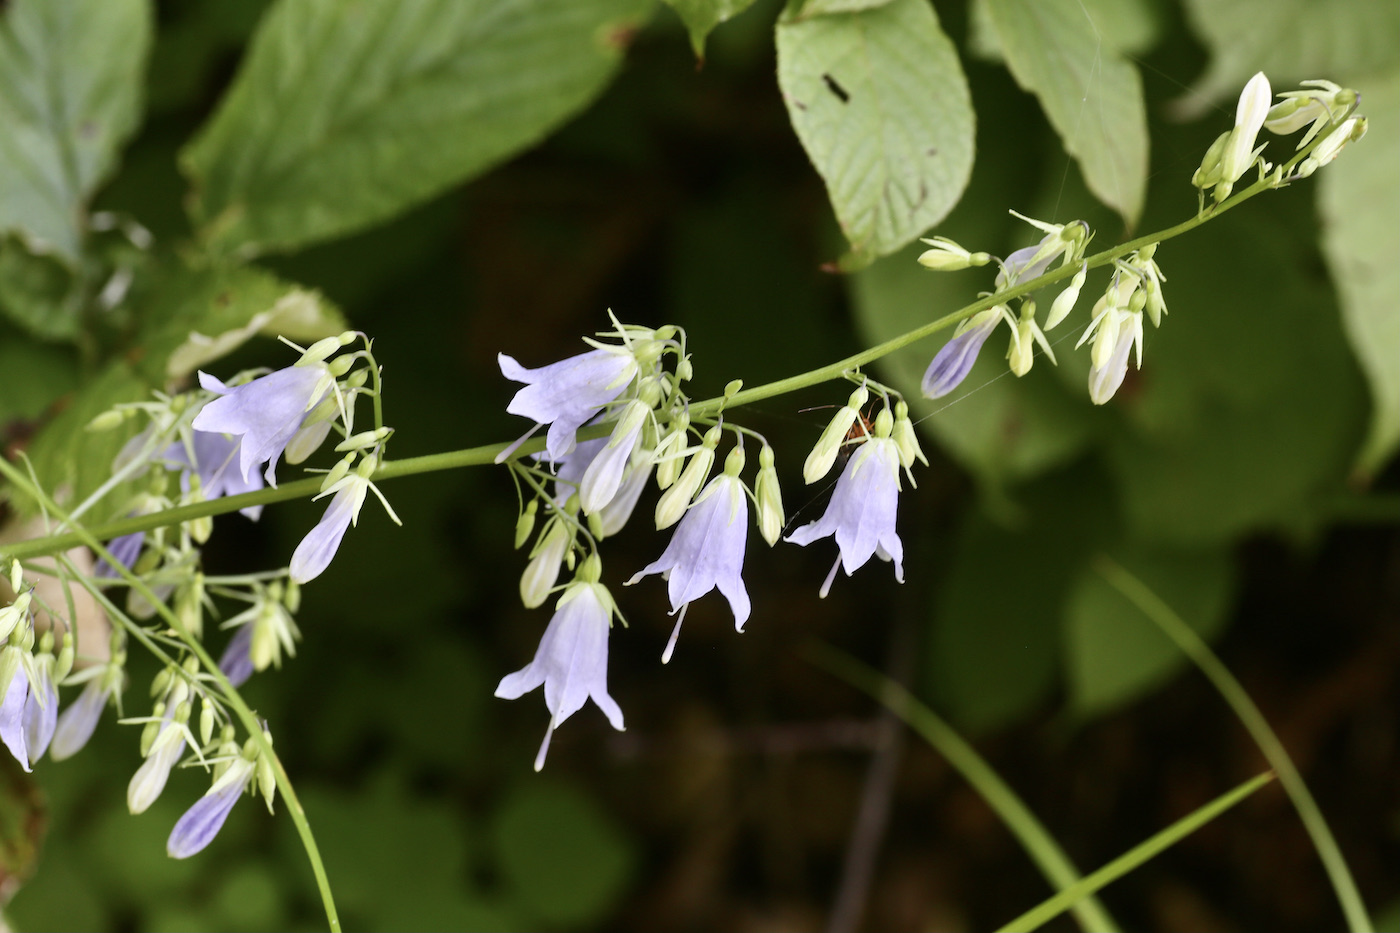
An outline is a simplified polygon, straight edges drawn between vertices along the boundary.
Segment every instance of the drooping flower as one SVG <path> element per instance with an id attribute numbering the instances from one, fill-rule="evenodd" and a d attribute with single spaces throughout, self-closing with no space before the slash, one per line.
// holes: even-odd
<path id="1" fill-rule="evenodd" d="M 160 713 L 159 730 L 146 753 L 145 759 L 133 776 L 128 787 L 128 810 L 134 815 L 142 813 L 158 798 L 166 783 L 170 772 L 182 754 L 186 743 L 189 704 L 185 702 L 168 707 Z"/>
<path id="2" fill-rule="evenodd" d="M 120 565 L 130 569 L 141 555 L 146 535 L 144 530 L 117 537 L 106 544 L 107 549 Z M 94 577 L 115 578 L 119 576 L 118 572 L 106 558 L 101 558 L 94 567 Z"/>
<path id="3" fill-rule="evenodd" d="M 540 368 L 528 369 L 506 354 L 498 354 L 498 364 L 506 378 L 527 384 L 525 388 L 518 390 L 507 407 L 507 412 L 533 419 L 537 426 L 549 425 L 546 449 L 550 459 L 558 460 L 575 448 L 577 430 L 623 393 L 638 371 L 638 361 L 629 347 L 620 346 L 596 349 Z"/>
<path id="4" fill-rule="evenodd" d="M 968 375 L 985 340 L 1005 317 L 1014 327 L 1014 322 L 1009 316 L 1009 310 L 1003 305 L 997 305 L 976 314 L 962 322 L 955 331 L 954 335 L 932 360 L 922 380 L 922 394 L 928 398 L 939 398 L 953 391 Z"/>
<path id="5" fill-rule="evenodd" d="M 673 614 L 679 615 L 662 658 L 664 664 L 670 660 L 689 603 L 718 588 L 728 601 L 734 615 L 736 630 L 741 631 L 750 613 L 750 600 L 741 576 L 748 530 L 746 494 L 738 475 L 743 465 L 743 452 L 736 447 L 727 460 L 725 472 L 713 479 L 682 518 L 669 544 L 659 559 L 646 566 L 627 582 L 632 585 L 646 575 L 660 573 L 668 582 L 668 592 Z"/>
<path id="6" fill-rule="evenodd" d="M 848 576 L 874 556 L 894 562 L 896 580 L 903 583 L 902 544 L 895 530 L 901 457 L 897 443 L 891 439 L 892 417 L 886 408 L 877 418 L 874 435 L 861 445 L 848 461 L 838 481 L 827 509 L 822 518 L 794 531 L 786 540 L 803 546 L 834 534 L 840 556 L 820 589 L 820 596 L 827 596 L 838 568 L 844 568 Z"/>
<path id="7" fill-rule="evenodd" d="M 186 811 L 176 823 L 168 840 L 167 851 L 172 858 L 182 859 L 197 854 L 209 845 L 221 829 L 234 806 L 257 774 L 255 761 L 240 755 L 217 777 L 208 791 Z"/>
<path id="8" fill-rule="evenodd" d="M 165 460 L 170 467 L 180 470 L 180 483 L 182 491 L 189 492 L 191 485 L 191 472 L 198 477 L 203 497 L 207 500 L 257 491 L 264 487 L 264 477 L 255 472 L 245 478 L 240 468 L 242 438 L 195 430 L 189 448 L 183 443 L 172 444 L 166 451 Z M 253 521 L 260 517 L 262 506 L 253 506 L 239 511 Z"/>
<path id="9" fill-rule="evenodd" d="M 1137 351 L 1137 364 L 1140 369 L 1143 337 L 1142 313 L 1125 310 L 1111 311 L 1119 318 L 1112 332 L 1113 340 L 1107 358 L 1095 363 L 1089 374 L 1088 384 L 1091 401 L 1097 405 L 1102 405 L 1111 399 L 1121 385 L 1125 376 L 1130 353 L 1136 345 Z"/>
<path id="10" fill-rule="evenodd" d="M 284 601 L 284 590 L 279 582 L 257 587 L 252 606 L 223 623 L 223 627 L 237 629 L 220 661 L 220 670 L 230 677 L 241 674 L 245 663 L 258 672 L 280 664 L 283 651 L 294 657 L 296 640 L 299 636 L 298 628 Z"/>
<path id="11" fill-rule="evenodd" d="M 35 655 L 30 672 L 30 685 L 22 713 L 25 741 L 30 762 L 37 761 L 49 748 L 56 729 L 59 701 L 53 677 L 54 658 L 50 650 Z"/>
<path id="12" fill-rule="evenodd" d="M 587 515 L 598 513 L 610 503 L 621 487 L 625 472 L 641 439 L 651 409 L 644 401 L 634 400 L 626 405 L 608 441 L 589 462 L 580 480 L 578 489 L 582 511 Z"/>
<path id="13" fill-rule="evenodd" d="M 243 385 L 232 387 L 201 371 L 199 377 L 202 388 L 222 396 L 206 404 L 191 422 L 195 430 L 240 438 L 239 472 L 246 483 L 256 465 L 266 462 L 265 477 L 269 485 L 276 486 L 275 469 L 279 458 L 302 428 L 308 414 L 331 390 L 335 379 L 325 362 L 314 361 L 294 365 L 257 378 Z"/>
<path id="14" fill-rule="evenodd" d="M 995 289 L 999 292 L 1018 283 L 1036 278 L 1044 274 L 1054 260 L 1063 256 L 1066 263 L 1078 258 L 1081 250 L 1091 237 L 1089 226 L 1082 221 L 1076 221 L 1066 224 L 1052 224 L 1011 211 L 1012 215 L 1042 231 L 1045 235 L 1037 244 L 1016 250 L 1005 259 L 1000 261 L 1000 269 L 995 280 Z"/>
<path id="15" fill-rule="evenodd" d="M 373 491 L 395 524 L 402 524 L 387 501 L 370 480 L 378 466 L 377 456 L 370 455 L 361 459 L 354 472 L 346 472 L 323 488 L 316 498 L 334 494 L 322 518 L 303 539 L 296 549 L 290 563 L 290 579 L 297 584 L 303 584 L 317 577 L 326 569 L 336 553 L 346 531 L 351 524 L 357 524 L 358 516 L 368 491 Z"/>
<path id="16" fill-rule="evenodd" d="M 110 700 L 120 692 L 123 676 L 124 654 L 119 652 L 114 654 L 112 660 L 101 669 L 101 673 L 89 679 L 79 696 L 59 715 L 49 751 L 53 760 L 63 760 L 77 753 L 89 740 L 103 711 Z"/>
<path id="17" fill-rule="evenodd" d="M 597 582 L 601 567 L 596 556 L 591 556 L 582 563 L 574 582 L 565 589 L 531 663 L 524 668 L 503 678 L 494 693 L 498 698 L 515 699 L 543 684 L 546 704 L 552 716 L 534 764 L 536 771 L 542 769 L 554 730 L 591 698 L 617 730 L 624 730 L 623 714 L 616 702 L 609 696 L 606 685 L 607 647 L 611 616 L 616 610 L 612 597 L 604 586 Z"/>
<path id="18" fill-rule="evenodd" d="M 31 771 L 24 716 L 29 690 L 29 681 L 22 667 L 12 676 L 0 706 L 0 739 L 26 772 Z"/>
<path id="19" fill-rule="evenodd" d="M 218 663 L 219 668 L 233 687 L 238 688 L 248 681 L 256 669 L 252 655 L 252 650 L 254 639 L 255 623 L 249 622 L 236 628 Z"/>

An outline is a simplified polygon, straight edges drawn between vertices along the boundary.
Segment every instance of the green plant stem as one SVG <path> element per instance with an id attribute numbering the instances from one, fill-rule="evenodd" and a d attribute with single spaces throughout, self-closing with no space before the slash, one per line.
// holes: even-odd
<path id="1" fill-rule="evenodd" d="M 994 295 L 986 296 L 961 309 L 880 344 L 820 368 L 741 391 L 730 397 L 718 396 L 690 405 L 691 418 L 704 417 L 843 377 L 847 372 L 868 364 L 957 323 L 996 304 L 1005 303 L 1071 277 L 1080 267 L 1068 264 Z M 286 483 L 280 487 L 188 505 L 92 527 L 92 533 L 103 540 L 245 508 L 312 496 L 319 492 L 320 480 L 316 478 Z M 436 471 L 491 464 L 511 444 L 498 443 L 382 463 L 371 479 L 377 481 Z M 1085 260 L 1091 269 L 1107 265 L 1137 249 L 1185 234 L 1271 187 L 1261 180 L 1211 210 L 1176 225 L 1094 254 Z M 76 533 L 67 533 L 8 545 L 4 552 L 21 559 L 54 553 L 83 543 Z M 513 457 L 527 456 L 545 449 L 545 438 L 536 437 L 519 446 Z M 611 426 L 586 427 L 577 434 L 580 441 L 607 435 Z M 375 394 L 376 424 L 380 416 L 380 396 Z M 1293 161 L 1307 154 L 1305 149 Z M 378 388 L 377 365 L 374 378 Z"/>
<path id="2" fill-rule="evenodd" d="M 263 731 L 262 724 L 199 641 L 192 636 L 180 620 L 140 577 L 134 574 L 108 551 L 91 531 L 78 524 L 73 533 L 98 557 L 107 561 L 158 613 L 199 661 L 216 684 L 263 756 L 271 762 L 276 783 L 303 843 L 321 895 L 330 931 L 338 933 L 341 929 L 337 911 L 322 860 L 304 811 L 284 768 Z M 41 490 L 35 486 L 12 464 L 0 457 L 0 471 L 14 486 L 30 495 L 41 508 L 63 521 L 69 521 L 68 516 Z"/>
<path id="3" fill-rule="evenodd" d="M 1346 862 L 1319 808 L 1284 747 L 1258 708 L 1241 685 L 1197 633 L 1148 587 L 1118 563 L 1101 554 L 1094 562 L 1097 572 L 1164 632 L 1202 671 L 1232 709 L 1260 749 L 1295 807 L 1325 868 L 1343 910 L 1349 929 L 1355 933 L 1372 933 L 1374 928 Z"/>
<path id="4" fill-rule="evenodd" d="M 813 662 L 878 700 L 925 739 L 968 781 L 1017 839 L 1054 889 L 1063 893 L 1081 882 L 1080 874 L 1069 858 L 1031 811 L 969 743 L 900 684 L 844 653 L 816 642 L 805 651 Z M 1081 895 L 1070 908 L 1086 933 L 1114 933 L 1118 927 L 1101 903 L 1089 893 Z"/>
<path id="5" fill-rule="evenodd" d="M 1182 818 L 1097 871 L 1067 887 L 1051 898 L 1003 926 L 998 933 L 1029 933 L 1113 881 L 1144 863 L 1252 794 L 1275 777 L 1271 772 L 1265 772 Z"/>

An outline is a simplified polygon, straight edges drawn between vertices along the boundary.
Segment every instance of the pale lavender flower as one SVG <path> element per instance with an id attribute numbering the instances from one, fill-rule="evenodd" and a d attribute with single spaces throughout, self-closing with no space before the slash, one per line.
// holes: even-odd
<path id="1" fill-rule="evenodd" d="M 838 568 L 843 566 L 848 576 L 874 556 L 894 562 L 896 579 L 903 583 L 902 544 L 895 530 L 899 482 L 900 455 L 897 444 L 887 437 L 875 436 L 863 443 L 849 459 L 822 518 L 794 531 L 786 540 L 803 546 L 834 533 L 840 555 L 819 592 L 823 598 L 827 595 Z"/>
<path id="2" fill-rule="evenodd" d="M 0 738 L 26 772 L 31 771 L 24 716 L 29 689 L 29 681 L 22 667 L 13 674 L 0 707 Z"/>
<path id="3" fill-rule="evenodd" d="M 222 396 L 206 404 L 193 420 L 191 425 L 198 431 L 232 435 L 241 439 L 240 456 L 240 474 L 246 483 L 256 465 L 266 462 L 265 478 L 270 485 L 276 486 L 275 468 L 278 459 L 301 428 L 308 412 L 324 398 L 334 379 L 325 363 L 317 362 L 307 365 L 294 365 L 257 378 L 243 385 L 230 387 L 204 372 L 199 373 L 201 387 Z"/>
<path id="4" fill-rule="evenodd" d="M 193 433 L 192 444 L 194 459 L 190 460 L 190 452 L 183 443 L 174 443 L 166 450 L 165 459 L 168 465 L 181 471 L 180 481 L 182 492 L 188 492 L 190 487 L 190 472 L 198 475 L 203 496 L 208 500 L 256 491 L 264 488 L 264 478 L 255 472 L 245 478 L 239 465 L 242 439 L 196 429 Z M 239 511 L 251 520 L 258 520 L 262 510 L 262 506 L 252 506 Z"/>
<path id="5" fill-rule="evenodd" d="M 63 760 L 77 753 L 87 743 L 94 731 L 97 723 L 110 698 L 121 689 L 122 668 L 117 665 L 109 665 L 103 674 L 88 681 L 79 695 L 58 717 L 49 752 L 53 760 Z"/>
<path id="6" fill-rule="evenodd" d="M 621 487 L 625 471 L 632 460 L 634 451 L 640 441 L 647 411 L 643 403 L 633 401 L 628 410 L 641 409 L 644 417 L 629 417 L 619 423 L 613 434 L 588 465 L 579 483 L 580 507 L 585 514 L 593 514 L 600 511 L 610 503 Z"/>
<path id="7" fill-rule="evenodd" d="M 146 532 L 138 531 L 111 540 L 106 547 L 119 564 L 130 569 L 140 556 L 144 543 Z M 93 572 L 95 577 L 116 578 L 120 573 L 104 558 L 98 561 Z"/>
<path id="8" fill-rule="evenodd" d="M 747 537 L 747 501 L 743 487 L 737 476 L 724 473 L 712 480 L 682 518 L 667 548 L 659 558 L 632 577 L 627 583 L 633 584 L 646 575 L 660 573 L 668 582 L 668 592 L 673 614 L 680 613 L 663 655 L 663 664 L 670 660 L 688 604 L 718 587 L 728 601 L 734 615 L 736 630 L 741 631 L 750 613 L 750 600 L 741 577 Z"/>
<path id="9" fill-rule="evenodd" d="M 173 710 L 167 709 L 163 716 L 158 733 L 147 752 L 146 758 L 133 776 L 128 787 L 128 810 L 134 815 L 142 813 L 158 798 L 166 783 L 170 772 L 182 754 L 186 743 L 186 729 L 183 722 L 175 722 Z"/>
<path id="10" fill-rule="evenodd" d="M 580 578 L 566 589 L 556 605 L 556 611 L 543 636 L 532 662 L 524 668 L 503 678 L 495 691 L 497 698 L 514 699 L 542 685 L 551 719 L 533 767 L 538 771 L 543 767 L 553 731 L 591 698 L 618 731 L 625 729 L 621 708 L 606 692 L 607 646 L 613 602 L 605 587 L 585 579 L 597 573 L 588 573 L 588 564 L 596 564 L 596 558 L 590 558 L 581 569 Z"/>
<path id="11" fill-rule="evenodd" d="M 168 840 L 167 851 L 172 858 L 182 859 L 197 854 L 209 845 L 221 829 L 232 809 L 255 776 L 256 766 L 254 762 L 240 756 L 214 782 L 209 791 L 187 810 L 177 822 Z"/>
<path id="12" fill-rule="evenodd" d="M 290 577 L 296 584 L 303 584 L 317 577 L 326 569 L 336 553 L 346 531 L 357 518 L 370 485 L 367 479 L 357 474 L 349 474 L 344 478 L 321 519 L 297 546 L 290 563 Z"/>
<path id="13" fill-rule="evenodd" d="M 954 335 L 932 360 L 923 378 L 922 390 L 924 397 L 939 398 L 954 390 L 968 375 L 984 342 L 1004 317 L 1005 307 L 998 305 L 980 312 L 964 321 L 956 330 Z"/>
<path id="14" fill-rule="evenodd" d="M 649 456 L 639 456 L 634 444 L 630 460 L 626 464 L 619 485 L 609 500 L 596 514 L 603 537 L 614 535 L 625 526 L 631 515 L 651 473 L 653 464 Z M 558 461 L 554 489 L 555 500 L 561 507 L 580 487 L 584 477 L 595 460 L 608 445 L 610 438 L 603 437 L 577 443 L 575 449 Z"/>
<path id="15" fill-rule="evenodd" d="M 37 660 L 34 666 L 34 681 L 30 686 L 22 714 L 25 740 L 30 761 L 37 761 L 49 748 L 55 732 L 58 714 L 58 695 L 51 675 L 52 655 L 41 655 L 40 658 L 49 661 Z"/>
<path id="16" fill-rule="evenodd" d="M 1047 237 L 1040 243 L 1019 249 L 1010 254 L 1003 262 L 996 278 L 997 291 L 1021 281 L 1028 281 L 1044 274 L 1053 260 L 1057 258 L 1062 250 L 1058 252 L 1048 252 L 1038 257 L 1051 237 Z"/>
<path id="17" fill-rule="evenodd" d="M 235 631 L 219 661 L 219 669 L 227 678 L 232 686 L 236 688 L 241 686 L 249 680 L 255 670 L 252 654 L 254 623 L 249 622 L 239 626 Z"/>
<path id="18" fill-rule="evenodd" d="M 618 397 L 632 380 L 638 369 L 637 361 L 629 348 L 619 347 L 593 350 L 540 368 L 528 369 L 506 354 L 498 354 L 498 363 L 506 378 L 527 384 L 525 388 L 518 390 L 507 407 L 507 412 L 533 419 L 537 426 L 549 425 L 546 450 L 551 459 L 558 460 L 575 448 L 577 429 Z"/>
<path id="19" fill-rule="evenodd" d="M 1091 400 L 1096 405 L 1103 405 L 1112 398 L 1124 380 L 1130 354 L 1135 344 L 1138 349 L 1137 363 L 1140 368 L 1143 333 L 1141 313 L 1123 312 L 1124 320 L 1119 324 L 1112 350 L 1103 366 L 1095 366 L 1090 371 L 1088 383 Z"/>

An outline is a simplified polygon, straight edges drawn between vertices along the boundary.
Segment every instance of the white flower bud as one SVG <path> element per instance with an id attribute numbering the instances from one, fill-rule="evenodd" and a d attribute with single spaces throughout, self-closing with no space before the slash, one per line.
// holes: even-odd
<path id="1" fill-rule="evenodd" d="M 759 459 L 760 467 L 755 486 L 755 498 L 757 502 L 757 519 L 761 535 L 770 546 L 775 545 L 781 534 L 786 521 L 781 496 L 781 491 L 774 465 L 774 455 L 771 447 L 765 444 L 761 450 Z"/>
<path id="2" fill-rule="evenodd" d="M 527 608 L 536 608 L 546 600 L 558 577 L 561 565 L 572 538 L 566 523 L 554 517 L 546 526 L 534 550 L 520 581 L 520 593 L 523 605 Z"/>
<path id="3" fill-rule="evenodd" d="M 846 406 L 840 409 L 824 431 L 805 461 L 803 473 L 805 482 L 811 484 L 821 480 L 830 470 L 835 461 L 837 455 L 868 396 L 868 391 L 862 385 L 852 393 Z"/>
<path id="4" fill-rule="evenodd" d="M 721 429 L 716 425 L 705 434 L 701 449 L 694 454 L 676 482 L 665 491 L 658 502 L 655 514 L 656 527 L 659 531 L 677 522 L 685 512 L 693 498 L 708 477 L 714 460 L 714 452 L 721 435 Z"/>
<path id="5" fill-rule="evenodd" d="M 902 399 L 896 403 L 892 436 L 899 450 L 901 465 L 908 471 L 916 460 L 927 466 L 928 462 L 917 439 L 917 433 L 909 415 L 908 404 Z"/>
<path id="6" fill-rule="evenodd" d="M 1062 291 L 1054 300 L 1044 330 L 1052 329 L 1064 320 L 1072 310 L 1078 299 L 1081 290 L 1086 278 L 1088 266 L 1086 261 L 1081 266 L 1072 279 L 1069 286 Z"/>

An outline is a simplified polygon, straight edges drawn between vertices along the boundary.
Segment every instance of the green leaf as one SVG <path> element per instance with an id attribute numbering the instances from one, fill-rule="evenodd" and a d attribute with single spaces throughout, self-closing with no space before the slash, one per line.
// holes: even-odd
<path id="1" fill-rule="evenodd" d="M 519 911 L 548 926 L 586 927 L 599 920 L 614 903 L 631 873 L 633 854 L 630 843 L 590 798 L 567 786 L 534 780 L 520 786 L 496 811 L 493 832 L 500 871 Z"/>
<path id="2" fill-rule="evenodd" d="M 1107 712 L 1148 693 L 1187 666 L 1187 659 L 1148 616 L 1097 572 L 1084 568 L 1066 601 L 1064 620 L 1065 661 L 1073 710 L 1086 716 Z M 1231 592 L 1232 568 L 1226 548 L 1191 551 L 1120 547 L 1113 556 L 1179 612 L 1197 633 L 1209 641 L 1225 622 Z"/>
<path id="3" fill-rule="evenodd" d="M 1263 70 L 1277 91 L 1303 80 L 1322 78 L 1345 82 L 1368 73 L 1389 71 L 1400 61 L 1400 5 L 1372 0 L 1186 0 L 1187 20 L 1212 57 L 1205 73 L 1179 106 L 1186 115 L 1200 115 L 1219 100 L 1236 97 L 1252 74 Z"/>
<path id="4" fill-rule="evenodd" d="M 877 8 L 893 1 L 891 0 L 808 0 L 801 4 L 800 16 L 804 18 L 837 13 L 846 13 Z"/>
<path id="5" fill-rule="evenodd" d="M 40 486 L 62 504 L 73 505 L 80 502 L 110 477 L 113 461 L 127 439 L 135 433 L 136 428 L 130 424 L 114 430 L 90 432 L 85 428 L 93 418 L 118 404 L 146 399 L 152 387 L 126 360 L 116 360 L 77 392 L 58 415 L 37 434 L 28 451 Z M 116 517 L 125 504 L 118 495 L 110 495 L 83 517 L 88 524 L 97 524 Z M 16 503 L 29 514 L 35 509 L 34 502 L 24 501 Z"/>
<path id="6" fill-rule="evenodd" d="M 23 237 L 15 235 L 0 235 L 0 313 L 32 335 L 49 340 L 71 339 L 78 334 L 81 324 L 81 306 L 73 272 L 67 265 L 52 256 L 35 254 L 26 247 Z"/>
<path id="7" fill-rule="evenodd" d="M 151 13 L 147 0 L 18 0 L 9 4 L 0 27 L 0 199 L 0 230 L 18 230 L 35 252 L 51 252 L 76 264 L 85 227 L 84 208 L 89 197 L 114 169 L 118 149 L 137 126 L 143 67 L 150 41 Z"/>
<path id="8" fill-rule="evenodd" d="M 1104 477 L 1085 462 L 1015 490 L 1020 519 L 1011 527 L 993 521 L 985 512 L 973 509 L 959 536 L 934 609 L 934 620 L 927 653 L 929 687 L 953 717 L 968 730 L 983 731 L 1005 726 L 1046 698 L 1059 679 L 1060 608 L 1070 585 L 1090 555 L 1112 532 L 1111 502 L 1102 495 Z"/>
<path id="9" fill-rule="evenodd" d="M 318 292 L 289 283 L 258 267 L 245 266 L 228 268 L 176 269 L 161 283 L 155 305 L 146 311 L 142 337 L 141 372 L 156 386 L 181 379 L 210 362 L 227 355 L 256 334 L 279 336 L 305 343 L 346 330 L 343 315 Z"/>
<path id="10" fill-rule="evenodd" d="M 78 365 L 73 353 L 57 347 L 7 334 L 0 341 L 0 423 L 38 419 L 59 397 L 78 388 Z"/>
<path id="11" fill-rule="evenodd" d="M 756 0 L 665 0 L 666 4 L 673 8 L 686 26 L 696 58 L 703 60 L 705 40 L 709 33 L 717 26 L 749 8 Z"/>
<path id="12" fill-rule="evenodd" d="M 1297 232 L 1315 230 L 1317 222 L 1307 196 L 1284 196 L 1252 201 L 1249 211 L 1235 211 L 1161 247 L 1155 257 L 1171 280 L 1165 288 L 1171 314 L 1146 335 L 1143 364 L 1103 413 L 1117 416 L 1117 429 L 1109 437 L 1108 454 L 1122 497 L 1125 521 L 1135 537 L 1183 547 L 1209 546 L 1262 527 L 1306 530 L 1326 518 L 1325 508 L 1346 479 L 1366 432 L 1366 386 L 1343 335 L 1333 289 L 1321 273 L 1315 242 Z M 1088 367 L 1085 353 L 1066 354 L 1061 368 Z"/>
<path id="13" fill-rule="evenodd" d="M 278 0 L 261 25 L 238 75 L 216 114 L 182 156 L 182 166 L 193 182 L 192 214 L 207 245 L 217 253 L 253 254 L 292 249 L 377 224 L 533 145 L 595 98 L 616 70 L 626 42 L 644 8 L 632 0 Z"/>
<path id="14" fill-rule="evenodd" d="M 1400 210 L 1400 128 L 1393 116 L 1400 111 L 1400 71 L 1351 83 L 1362 93 L 1363 113 L 1373 114 L 1363 141 L 1349 145 L 1337 162 L 1319 172 L 1318 209 L 1323 221 L 1322 244 L 1339 297 L 1344 331 L 1371 388 L 1372 410 L 1369 432 L 1359 457 L 1358 468 L 1367 475 L 1378 471 L 1400 444 L 1400 308 L 1400 267 L 1394 259 L 1400 254 Z"/>
<path id="15" fill-rule="evenodd" d="M 1079 0 L 987 0 L 999 43 L 1009 69 L 1020 86 L 1036 95 L 1068 153 L 1078 161 L 1088 186 L 1095 196 L 1121 214 L 1130 228 L 1139 220 L 1145 197 L 1148 166 L 1148 138 L 1141 80 L 1137 68 L 1108 44 Z"/>
<path id="16" fill-rule="evenodd" d="M 954 48 L 926 0 L 898 0 L 876 9 L 806 18 L 784 17 L 777 26 L 778 79 L 794 129 L 825 184 L 838 220 L 857 262 L 892 253 L 943 218 L 957 201 L 968 182 L 972 163 L 974 119 L 968 88 Z"/>

